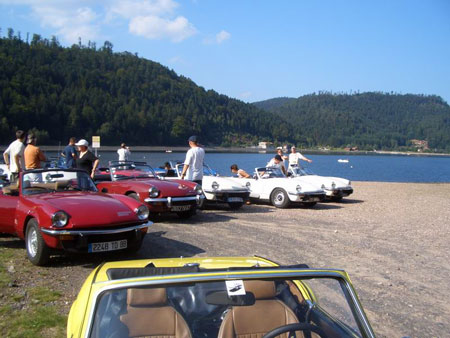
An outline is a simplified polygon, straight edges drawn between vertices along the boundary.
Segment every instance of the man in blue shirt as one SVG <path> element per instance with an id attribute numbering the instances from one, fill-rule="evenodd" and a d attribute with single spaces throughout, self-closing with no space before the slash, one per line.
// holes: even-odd
<path id="1" fill-rule="evenodd" d="M 67 168 L 75 168 L 76 166 L 77 153 L 75 145 L 76 139 L 75 137 L 71 137 L 69 141 L 69 144 L 66 146 L 61 154 L 65 159 L 65 163 Z"/>

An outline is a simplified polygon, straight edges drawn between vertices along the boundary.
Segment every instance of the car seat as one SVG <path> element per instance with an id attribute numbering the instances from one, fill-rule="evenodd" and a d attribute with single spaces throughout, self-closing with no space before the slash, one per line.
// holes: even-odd
<path id="1" fill-rule="evenodd" d="M 165 288 L 142 289 L 134 288 L 127 290 L 127 313 L 120 316 L 121 322 L 127 326 L 129 333 L 129 337 L 137 338 L 138 337 L 155 337 L 178 338 L 191 338 L 192 336 L 189 327 L 184 319 L 168 302 L 167 296 Z"/>

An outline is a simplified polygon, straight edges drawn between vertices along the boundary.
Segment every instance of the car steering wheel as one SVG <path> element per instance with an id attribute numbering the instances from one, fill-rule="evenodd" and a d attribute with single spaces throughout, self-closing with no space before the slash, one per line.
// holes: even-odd
<path id="1" fill-rule="evenodd" d="M 320 328 L 314 325 L 306 323 L 293 323 L 295 324 L 290 324 L 286 325 L 276 328 L 269 332 L 265 334 L 262 338 L 273 338 L 277 336 L 286 332 L 305 331 L 310 331 L 314 332 L 320 336 L 322 338 L 327 338 L 327 336 L 323 329 Z"/>

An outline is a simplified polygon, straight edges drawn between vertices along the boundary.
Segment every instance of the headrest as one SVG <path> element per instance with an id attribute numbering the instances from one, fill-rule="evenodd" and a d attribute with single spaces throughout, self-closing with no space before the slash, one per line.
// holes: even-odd
<path id="1" fill-rule="evenodd" d="M 142 306 L 159 306 L 167 304 L 167 297 L 165 288 L 157 288 L 147 289 L 133 288 L 127 290 L 127 304 L 131 306 L 137 307 Z"/>
<path id="2" fill-rule="evenodd" d="M 276 295 L 276 291 L 275 282 L 271 281 L 253 280 L 246 280 L 248 281 L 244 281 L 244 287 L 246 292 L 251 292 L 255 295 L 255 299 L 270 299 L 275 297 Z"/>

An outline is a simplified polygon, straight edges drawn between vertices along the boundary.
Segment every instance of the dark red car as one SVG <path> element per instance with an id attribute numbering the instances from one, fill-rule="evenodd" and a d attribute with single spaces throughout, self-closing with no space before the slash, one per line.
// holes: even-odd
<path id="1" fill-rule="evenodd" d="M 152 223 L 148 221 L 148 208 L 141 203 L 123 195 L 109 195 L 98 192 L 94 183 L 87 173 L 81 170 L 73 169 L 41 169 L 23 172 L 20 176 L 18 184 L 3 187 L 0 193 L 0 233 L 14 234 L 25 241 L 28 258 L 34 265 L 44 265 L 48 260 L 52 249 L 80 252 L 97 252 L 119 250 L 135 251 L 139 249 L 148 228 Z"/>
<path id="2" fill-rule="evenodd" d="M 97 187 L 101 192 L 126 195 L 134 198 L 144 203 L 149 207 L 150 213 L 160 213 L 173 212 L 182 218 L 188 218 L 195 214 L 197 208 L 201 201 L 204 197 L 202 191 L 201 186 L 193 182 L 184 180 L 167 180 L 159 178 L 155 173 L 151 167 L 144 162 L 110 162 L 109 169 L 109 174 L 100 174 L 95 177 Z"/>

